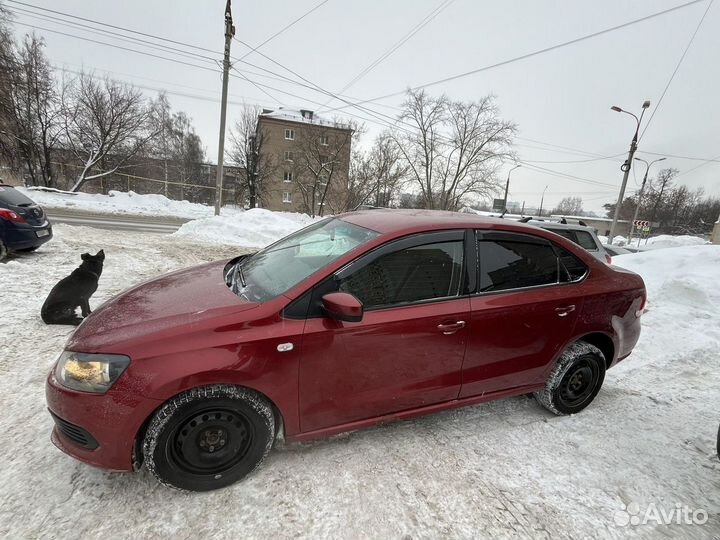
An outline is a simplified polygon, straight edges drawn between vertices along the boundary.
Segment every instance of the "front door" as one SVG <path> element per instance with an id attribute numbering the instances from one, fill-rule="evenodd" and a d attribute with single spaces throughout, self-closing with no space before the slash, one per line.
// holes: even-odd
<path id="1" fill-rule="evenodd" d="M 461 370 L 467 339 L 471 300 L 465 293 L 467 286 L 463 230 L 418 235 L 388 244 L 359 259 L 318 286 L 314 294 L 304 333 L 299 377 L 301 430 L 306 432 L 437 403 L 457 398 L 461 383 Z M 337 290 L 351 293 L 363 302 L 365 313 L 362 321 L 356 323 L 342 322 L 323 316 L 318 304 L 321 295 Z"/>

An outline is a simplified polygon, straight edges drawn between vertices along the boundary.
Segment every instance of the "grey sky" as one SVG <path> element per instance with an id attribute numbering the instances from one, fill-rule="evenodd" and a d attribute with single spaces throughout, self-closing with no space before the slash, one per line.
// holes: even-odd
<path id="1" fill-rule="evenodd" d="M 574 45 L 428 89 L 433 93 L 443 92 L 456 99 L 469 99 L 489 93 L 496 94 L 502 116 L 519 124 L 518 154 L 522 160 L 562 162 L 626 153 L 634 127 L 632 117 L 610 111 L 611 104 L 639 113 L 643 100 L 652 100 L 652 111 L 708 4 L 701 2 L 678 11 Z M 598 1 L 520 0 L 514 2 L 455 0 L 403 46 L 345 93 L 360 101 L 491 64 L 682 4 L 684 0 L 612 0 Z M 332 0 L 262 48 L 262 52 L 324 88 L 336 92 L 440 4 L 444 0 Z M 720 110 L 716 98 L 720 77 L 717 37 L 720 33 L 720 4 L 711 9 L 640 145 L 639 156 L 654 159 L 641 151 L 720 160 Z M 88 0 L 27 0 L 30 3 L 222 51 L 224 0 L 125 0 L 121 2 L 92 2 Z M 46 40 L 48 55 L 54 65 L 113 72 L 113 77 L 149 87 L 164 87 L 171 91 L 219 99 L 220 75 L 39 30 Z M 623 157 L 579 163 L 539 163 L 535 165 L 613 186 L 591 184 L 552 175 L 524 167 L 513 172 L 510 199 L 536 206 L 547 184 L 546 208 L 566 195 L 582 195 L 586 208 L 595 210 L 617 197 Z M 269 0 L 254 2 L 234 0 L 233 11 L 238 38 L 255 46 L 321 0 Z M 312 101 L 324 103 L 328 97 L 304 88 L 248 74 L 251 79 L 303 97 L 298 99 L 268 89 L 274 100 L 241 78 L 230 79 L 231 100 L 272 106 L 319 108 Z M 169 95 L 174 109 L 186 111 L 193 119 L 212 162 L 216 159 L 219 103 Z M 720 195 L 720 163 L 705 163 L 686 159 L 670 158 L 661 164 L 688 171 L 677 179 L 693 189 L 702 186 L 709 194 Z M 106 41 L 110 39 L 18 14 L 16 22 L 33 24 Z M 384 114 L 393 115 L 401 97 L 366 105 Z M 253 53 L 245 60 L 276 72 L 283 70 Z M 239 58 L 248 50 L 234 41 L 232 55 Z M 383 127 L 368 123 L 367 142 Z M 238 110 L 238 105 L 229 106 L 229 123 Z M 20 34 L 31 29 L 19 24 L 15 28 Z M 631 173 L 629 190 L 638 189 Z M 574 153 L 547 144 L 581 150 Z M 644 171 L 636 169 L 638 184 Z"/>

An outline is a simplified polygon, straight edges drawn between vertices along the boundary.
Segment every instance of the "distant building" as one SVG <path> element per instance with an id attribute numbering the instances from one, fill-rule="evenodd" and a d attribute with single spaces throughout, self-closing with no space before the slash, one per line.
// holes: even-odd
<path id="1" fill-rule="evenodd" d="M 272 176 L 263 180 L 262 193 L 262 206 L 271 210 L 302 212 L 317 215 L 336 213 L 345 210 L 348 194 L 348 184 L 351 146 L 353 131 L 349 126 L 322 118 L 310 110 L 297 110 L 280 108 L 276 110 L 266 109 L 259 115 L 256 132 L 262 135 L 261 153 L 270 157 L 274 166 Z"/>
<path id="2" fill-rule="evenodd" d="M 604 236 L 609 236 L 610 228 L 612 224 L 612 218 L 591 217 L 579 216 L 572 216 L 552 215 L 551 219 L 559 219 L 564 217 L 573 221 L 581 220 L 588 226 L 597 230 L 597 234 Z M 627 220 L 618 220 L 615 229 L 615 236 L 623 236 L 627 238 L 629 235 L 631 222 Z"/>

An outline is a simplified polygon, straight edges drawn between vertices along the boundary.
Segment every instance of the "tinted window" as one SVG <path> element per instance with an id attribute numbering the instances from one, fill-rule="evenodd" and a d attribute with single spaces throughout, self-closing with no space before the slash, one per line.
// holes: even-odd
<path id="1" fill-rule="evenodd" d="M 550 244 L 525 242 L 520 239 L 518 241 L 500 240 L 480 240 L 478 244 L 480 265 L 480 292 L 486 292 L 550 284 L 558 282 L 558 259 Z"/>
<path id="2" fill-rule="evenodd" d="M 561 265 L 560 272 L 560 282 L 571 282 L 581 279 L 587 271 L 587 268 L 583 262 L 574 255 L 562 248 L 556 246 L 555 248 L 559 255 Z"/>
<path id="3" fill-rule="evenodd" d="M 392 305 L 446 297 L 457 296 L 460 290 L 463 272 L 463 241 L 455 241 L 429 244 L 408 248 L 384 255 L 340 281 L 339 290 L 353 294 L 362 301 L 366 309 L 374 307 Z"/>
<path id="4" fill-rule="evenodd" d="M 575 243 L 577 243 L 577 241 L 575 237 L 572 232 L 573 231 L 562 229 L 547 229 L 554 233 L 564 237 L 570 240 Z"/>
<path id="5" fill-rule="evenodd" d="M 586 231 L 575 231 L 577 239 L 577 243 L 586 250 L 590 250 L 594 251 L 598 249 L 595 241 L 592 235 Z"/>
<path id="6" fill-rule="evenodd" d="M 8 186 L 0 186 L 0 202 L 13 206 L 29 206 L 34 204 L 32 200 L 13 188 Z"/>

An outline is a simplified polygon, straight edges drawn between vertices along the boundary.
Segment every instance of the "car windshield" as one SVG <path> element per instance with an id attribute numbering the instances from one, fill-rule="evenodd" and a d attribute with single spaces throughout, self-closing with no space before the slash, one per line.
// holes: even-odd
<path id="1" fill-rule="evenodd" d="M 378 236 L 377 232 L 357 226 L 336 218 L 329 218 L 301 230 L 285 238 L 249 257 L 239 260 L 228 274 L 228 284 L 236 294 L 250 301 L 263 302 L 273 298 L 287 291 L 317 271 L 336 260 L 348 252 Z"/>

